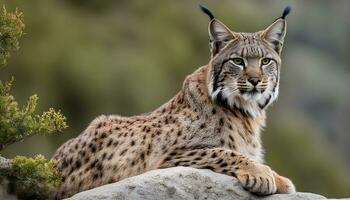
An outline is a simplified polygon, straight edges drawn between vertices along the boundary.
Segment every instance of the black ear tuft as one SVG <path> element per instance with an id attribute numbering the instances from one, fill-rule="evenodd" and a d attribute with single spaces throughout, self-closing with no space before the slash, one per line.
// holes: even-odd
<path id="1" fill-rule="evenodd" d="M 286 19 L 285 18 L 290 12 L 291 11 L 291 7 L 290 6 L 286 6 L 281 17 L 282 19 Z"/>
<path id="2" fill-rule="evenodd" d="M 205 7 L 201 5 L 199 5 L 200 8 L 202 12 L 203 12 L 209 16 L 211 20 L 215 18 L 213 14 L 212 14 L 210 10 Z"/>

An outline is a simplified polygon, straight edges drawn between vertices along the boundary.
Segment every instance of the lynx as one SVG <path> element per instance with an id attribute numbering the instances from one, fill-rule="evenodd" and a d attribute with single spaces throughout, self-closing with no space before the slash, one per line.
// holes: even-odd
<path id="1" fill-rule="evenodd" d="M 62 175 L 62 184 L 55 194 L 58 199 L 86 190 L 106 184 L 111 183 L 155 169 L 184 166 L 208 170 L 236 177 L 247 191 L 260 195 L 267 195 L 277 193 L 295 193 L 295 187 L 289 179 L 279 175 L 268 166 L 263 163 L 263 150 L 260 138 L 261 129 L 265 126 L 266 110 L 271 103 L 278 97 L 281 62 L 281 53 L 287 26 L 285 18 L 290 11 L 289 6 L 285 9 L 282 16 L 278 18 L 264 30 L 253 33 L 233 32 L 214 16 L 207 8 L 201 7 L 202 11 L 210 17 L 209 30 L 211 57 L 209 63 L 185 78 L 182 89 L 169 101 L 152 112 L 136 116 L 126 117 L 116 115 L 102 116 L 97 117 L 79 136 L 68 141 L 59 148 L 53 157 L 58 161 L 56 168 Z"/>

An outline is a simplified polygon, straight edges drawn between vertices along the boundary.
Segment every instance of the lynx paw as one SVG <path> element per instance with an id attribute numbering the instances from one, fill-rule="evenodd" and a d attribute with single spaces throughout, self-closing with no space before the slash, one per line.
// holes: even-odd
<path id="1" fill-rule="evenodd" d="M 236 173 L 237 177 L 244 188 L 249 191 L 256 194 L 261 195 L 268 195 L 276 193 L 277 189 L 277 185 L 275 180 L 274 173 L 269 167 L 261 164 L 255 164 L 245 169 L 241 169 L 236 171 Z"/>
<path id="2" fill-rule="evenodd" d="M 294 184 L 289 179 L 279 175 L 275 172 L 273 172 L 277 187 L 277 193 L 285 193 L 283 194 L 295 193 L 296 191 Z"/>

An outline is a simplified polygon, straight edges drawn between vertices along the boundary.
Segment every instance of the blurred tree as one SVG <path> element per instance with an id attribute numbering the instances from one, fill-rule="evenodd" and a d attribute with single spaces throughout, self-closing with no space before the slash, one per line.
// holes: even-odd
<path id="1" fill-rule="evenodd" d="M 281 115 L 277 117 L 272 117 L 277 121 L 278 119 L 280 127 L 273 125 L 268 127 L 263 137 L 266 148 L 266 161 L 273 169 L 291 179 L 296 186 L 298 191 L 312 191 L 312 192 L 328 196 L 330 195 L 334 198 L 338 198 L 348 196 L 348 188 L 350 181 L 346 178 L 347 174 L 346 172 L 330 147 L 326 145 L 325 141 L 321 138 L 314 137 L 311 133 L 320 131 L 313 125 L 312 121 L 308 120 L 297 114 L 293 114 L 291 111 L 285 116 Z M 291 120 L 293 118 L 298 120 Z"/>
<path id="2" fill-rule="evenodd" d="M 64 116 L 60 112 L 51 108 L 48 112 L 45 112 L 41 115 L 34 114 L 36 108 L 38 97 L 34 95 L 30 97 L 26 105 L 21 109 L 15 99 L 10 93 L 10 91 L 13 81 L 13 79 L 4 83 L 0 81 L 0 151 L 11 144 L 22 140 L 26 137 L 29 137 L 38 134 L 47 134 L 62 130 L 67 127 Z M 49 192 L 49 188 L 57 186 L 60 182 L 60 176 L 58 172 L 53 172 L 54 160 L 47 161 L 43 156 L 39 155 L 34 158 L 27 158 L 18 156 L 11 160 L 0 157 L 0 182 L 4 187 L 4 183 L 8 184 L 8 191 L 15 194 L 22 199 L 47 199 Z M 7 12 L 5 6 L 0 14 L 0 68 L 5 65 L 8 57 L 10 56 L 10 52 L 19 48 L 19 40 L 23 34 L 24 26 L 22 13 L 17 11 L 13 12 Z"/>
<path id="3" fill-rule="evenodd" d="M 123 4 L 123 1 L 106 0 L 102 1 L 94 0 L 64 0 L 71 4 L 81 9 L 83 9 L 96 12 L 100 12 L 105 11 L 109 9 L 110 10 L 116 5 L 120 6 L 120 4 Z"/>
<path id="4" fill-rule="evenodd" d="M 5 7 L 4 6 L 1 14 L 0 12 L 0 66 L 6 64 L 7 59 L 10 55 L 10 51 L 17 50 L 18 50 L 19 46 L 19 39 L 22 37 L 24 28 L 25 26 L 23 22 L 23 16 L 21 12 L 16 11 L 12 13 L 7 12 Z"/>

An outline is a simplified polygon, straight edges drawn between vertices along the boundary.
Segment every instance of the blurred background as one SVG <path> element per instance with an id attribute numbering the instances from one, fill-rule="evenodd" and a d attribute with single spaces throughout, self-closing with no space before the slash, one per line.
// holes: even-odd
<path id="1" fill-rule="evenodd" d="M 207 64 L 209 60 L 208 37 L 207 33 L 208 17 L 198 10 L 198 1 L 180 0 L 175 1 L 165 0 L 142 1 L 136 0 L 33 0 L 29 1 L 15 0 L 0 0 L 0 5 L 5 5 L 8 10 L 18 9 L 24 13 L 26 27 L 20 50 L 12 54 L 8 66 L 0 70 L 0 79 L 4 81 L 15 77 L 13 93 L 20 103 L 24 103 L 29 96 L 35 93 L 40 97 L 38 110 L 44 111 L 51 107 L 59 109 L 67 116 L 69 127 L 63 133 L 50 136 L 36 136 L 11 146 L 0 153 L 9 158 L 19 155 L 33 156 L 40 153 L 49 158 L 61 144 L 82 132 L 92 119 L 101 114 L 133 115 L 153 110 L 168 100 L 180 90 L 184 78 L 200 66 Z M 350 67 L 350 44 L 349 39 L 350 23 L 349 0 L 310 0 L 306 1 L 286 0 L 226 0 L 216 1 L 204 0 L 199 2 L 211 9 L 216 16 L 233 30 L 239 32 L 246 32 L 262 30 L 281 14 L 285 5 L 292 5 L 292 11 L 288 19 L 288 29 L 283 56 L 279 100 L 269 108 L 267 126 L 263 133 L 263 140 L 266 151 L 267 163 L 278 172 L 292 179 L 298 190 L 317 193 L 330 197 L 343 197 L 350 196 Z"/>

